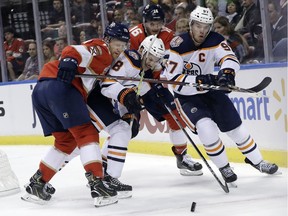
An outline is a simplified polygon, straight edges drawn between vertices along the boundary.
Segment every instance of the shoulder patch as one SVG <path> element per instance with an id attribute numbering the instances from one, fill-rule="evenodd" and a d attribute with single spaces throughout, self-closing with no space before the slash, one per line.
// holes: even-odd
<path id="1" fill-rule="evenodd" d="M 93 46 L 89 47 L 89 49 L 90 53 L 94 56 L 102 55 L 102 50 L 100 46 Z"/>
<path id="2" fill-rule="evenodd" d="M 139 60 L 139 55 L 138 55 L 133 51 L 128 51 L 128 55 L 134 59 L 135 60 Z"/>
<path id="3" fill-rule="evenodd" d="M 183 41 L 183 39 L 181 37 L 177 36 L 175 37 L 171 40 L 170 45 L 172 47 L 179 47 L 180 45 Z"/>

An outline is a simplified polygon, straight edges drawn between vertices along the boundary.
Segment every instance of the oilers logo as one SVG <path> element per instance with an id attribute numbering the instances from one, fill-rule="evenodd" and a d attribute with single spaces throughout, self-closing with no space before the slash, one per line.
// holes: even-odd
<path id="1" fill-rule="evenodd" d="M 201 68 L 196 64 L 190 62 L 184 61 L 184 64 L 182 74 L 192 75 L 196 76 L 201 74 Z"/>

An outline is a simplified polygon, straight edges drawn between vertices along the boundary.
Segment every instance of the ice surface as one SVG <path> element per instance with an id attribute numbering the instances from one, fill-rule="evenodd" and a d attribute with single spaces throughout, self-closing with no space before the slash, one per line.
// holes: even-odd
<path id="1" fill-rule="evenodd" d="M 246 164 L 230 163 L 238 175 L 237 188 L 231 188 L 227 195 L 220 187 L 203 162 L 204 176 L 187 177 L 181 176 L 176 166 L 175 157 L 147 155 L 128 153 L 121 181 L 133 186 L 133 197 L 129 199 L 121 199 L 117 204 L 105 207 L 95 208 L 90 194 L 90 190 L 85 186 L 87 182 L 84 173 L 79 157 L 73 160 L 51 180 L 51 184 L 56 188 L 56 192 L 50 202 L 43 206 L 23 201 L 19 198 L 24 192 L 23 186 L 35 172 L 41 159 L 49 148 L 49 146 L 34 145 L 36 146 L 0 146 L 0 149 L 5 151 L 8 156 L 11 166 L 18 178 L 21 186 L 21 193 L 5 197 L 0 197 L 0 216 L 34 216 L 38 215 L 45 216 L 120 216 L 183 216 L 187 215 L 208 216 L 283 216 L 288 215 L 287 208 L 287 168 L 280 168 L 282 175 L 270 176 L 263 174 Z M 197 203 L 195 212 L 189 212 L 193 201 Z M 208 161 L 219 177 L 220 175 L 216 168 Z"/>

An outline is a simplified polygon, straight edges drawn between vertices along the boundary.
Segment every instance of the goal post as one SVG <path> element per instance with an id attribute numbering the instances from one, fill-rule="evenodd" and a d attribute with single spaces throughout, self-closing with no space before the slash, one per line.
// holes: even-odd
<path id="1" fill-rule="evenodd" d="M 19 182 L 18 179 L 15 174 L 12 170 L 7 156 L 5 152 L 1 150 L 0 151 L 0 197 L 3 196 L 5 196 L 13 194 L 20 192 Z"/>

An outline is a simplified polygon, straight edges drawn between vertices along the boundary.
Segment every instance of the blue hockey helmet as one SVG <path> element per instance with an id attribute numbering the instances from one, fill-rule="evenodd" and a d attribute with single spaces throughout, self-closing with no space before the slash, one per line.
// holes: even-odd
<path id="1" fill-rule="evenodd" d="M 128 43 L 130 39 L 130 36 L 128 28 L 124 25 L 119 23 L 112 22 L 111 24 L 107 26 L 104 33 L 104 37 L 109 37 L 114 39 L 114 38 L 124 42 L 126 42 Z"/>
<path id="2" fill-rule="evenodd" d="M 151 21 L 164 21 L 165 17 L 164 11 L 163 10 L 159 4 L 155 4 L 149 5 L 150 4 L 146 5 L 143 11 L 143 14 L 144 22 Z"/>

